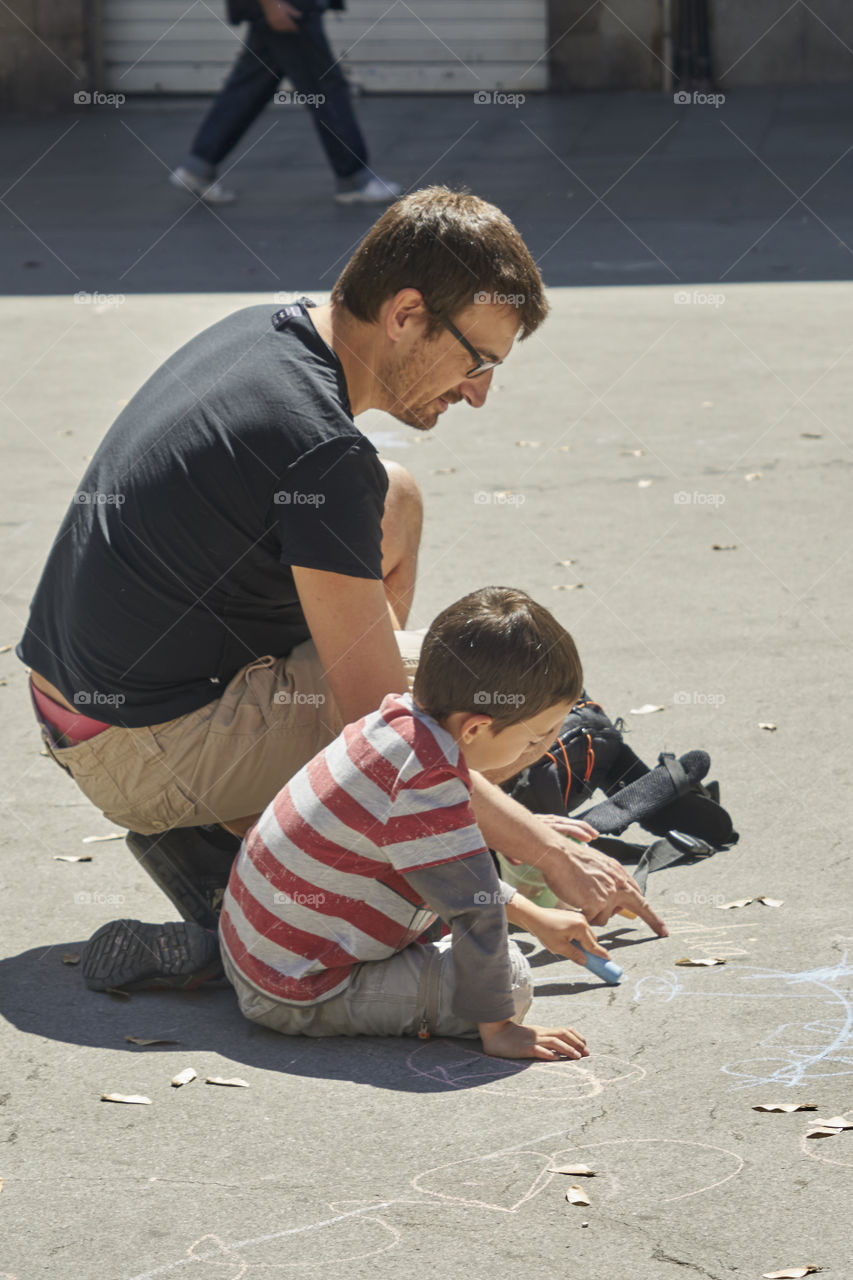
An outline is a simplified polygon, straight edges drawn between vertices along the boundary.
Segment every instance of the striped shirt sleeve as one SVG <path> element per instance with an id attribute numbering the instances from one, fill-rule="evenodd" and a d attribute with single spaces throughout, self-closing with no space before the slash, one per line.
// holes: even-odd
<path id="1" fill-rule="evenodd" d="M 512 990 L 505 907 L 505 888 L 498 879 L 491 856 L 486 850 L 456 866 L 443 866 L 409 871 L 404 878 L 451 930 L 454 977 L 453 1009 L 457 1016 L 477 1022 L 494 1022 L 514 1016 L 515 1007 Z"/>
<path id="2" fill-rule="evenodd" d="M 395 870 L 403 874 L 410 869 L 435 866 L 481 852 L 487 848 L 471 807 L 469 790 L 459 773 L 445 762 L 429 767 L 406 782 L 393 797 L 380 839 L 383 853 Z"/>

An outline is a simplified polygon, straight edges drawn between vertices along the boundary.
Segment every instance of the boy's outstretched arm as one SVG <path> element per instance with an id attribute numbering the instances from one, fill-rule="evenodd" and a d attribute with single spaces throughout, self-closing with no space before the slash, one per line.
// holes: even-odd
<path id="1" fill-rule="evenodd" d="M 646 901 L 635 882 L 616 860 L 565 838 L 476 772 L 472 771 L 472 803 L 478 824 L 487 843 L 511 860 L 535 866 L 542 872 L 548 885 L 558 898 L 577 905 L 593 925 L 603 925 L 618 911 L 625 908 L 639 916 L 659 935 L 668 936 L 667 927 Z"/>
<path id="2" fill-rule="evenodd" d="M 577 1059 L 590 1055 L 585 1040 L 579 1033 L 568 1027 L 550 1028 L 510 1021 L 490 1023 L 480 1023 L 478 1027 L 484 1051 L 491 1056 L 506 1058 L 534 1058 L 548 1060 L 562 1058 Z"/>
<path id="3" fill-rule="evenodd" d="M 533 934 L 547 950 L 570 959 L 584 968 L 586 962 L 583 954 L 575 943 L 605 960 L 610 958 L 608 951 L 598 942 L 585 917 L 579 912 L 566 909 L 544 908 L 537 905 L 517 891 L 506 907 L 507 920 Z"/>

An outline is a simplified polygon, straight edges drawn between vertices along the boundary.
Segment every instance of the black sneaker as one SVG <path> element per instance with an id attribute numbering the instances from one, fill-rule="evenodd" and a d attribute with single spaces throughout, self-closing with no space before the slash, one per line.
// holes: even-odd
<path id="1" fill-rule="evenodd" d="M 223 976 L 217 935 L 193 922 L 149 924 L 127 919 L 107 923 L 94 932 L 82 951 L 82 974 L 87 986 L 96 991 L 120 990 L 173 989 L 191 990 L 204 983 Z"/>
<path id="2" fill-rule="evenodd" d="M 216 930 L 222 900 L 233 862 L 240 848 L 240 839 L 217 827 L 175 828 L 152 836 L 129 831 L 125 842 L 139 864 L 169 898 L 185 921 L 193 921 L 207 929 Z"/>

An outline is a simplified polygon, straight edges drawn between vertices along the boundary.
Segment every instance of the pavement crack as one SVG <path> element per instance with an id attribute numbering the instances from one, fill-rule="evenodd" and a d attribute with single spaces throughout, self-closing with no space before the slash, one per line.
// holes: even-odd
<path id="1" fill-rule="evenodd" d="M 665 1253 L 658 1246 L 651 1255 L 652 1260 L 666 1262 L 693 1270 L 698 1274 L 710 1280 L 722 1280 L 721 1277 L 710 1272 L 703 1267 L 691 1262 L 679 1259 Z"/>

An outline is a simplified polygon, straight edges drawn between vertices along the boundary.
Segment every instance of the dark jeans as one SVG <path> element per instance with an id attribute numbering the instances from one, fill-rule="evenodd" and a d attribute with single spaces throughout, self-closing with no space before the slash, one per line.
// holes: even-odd
<path id="1" fill-rule="evenodd" d="M 346 80 L 327 41 L 320 12 L 307 12 L 301 20 L 299 32 L 294 34 L 276 33 L 262 19 L 251 23 L 245 49 L 239 57 L 201 125 L 191 147 L 191 154 L 215 166 L 228 154 L 271 100 L 283 78 L 287 76 L 298 94 L 324 96 L 322 103 L 307 106 L 330 164 L 338 178 L 347 178 L 361 171 L 367 165 L 367 148 L 355 117 Z"/>

